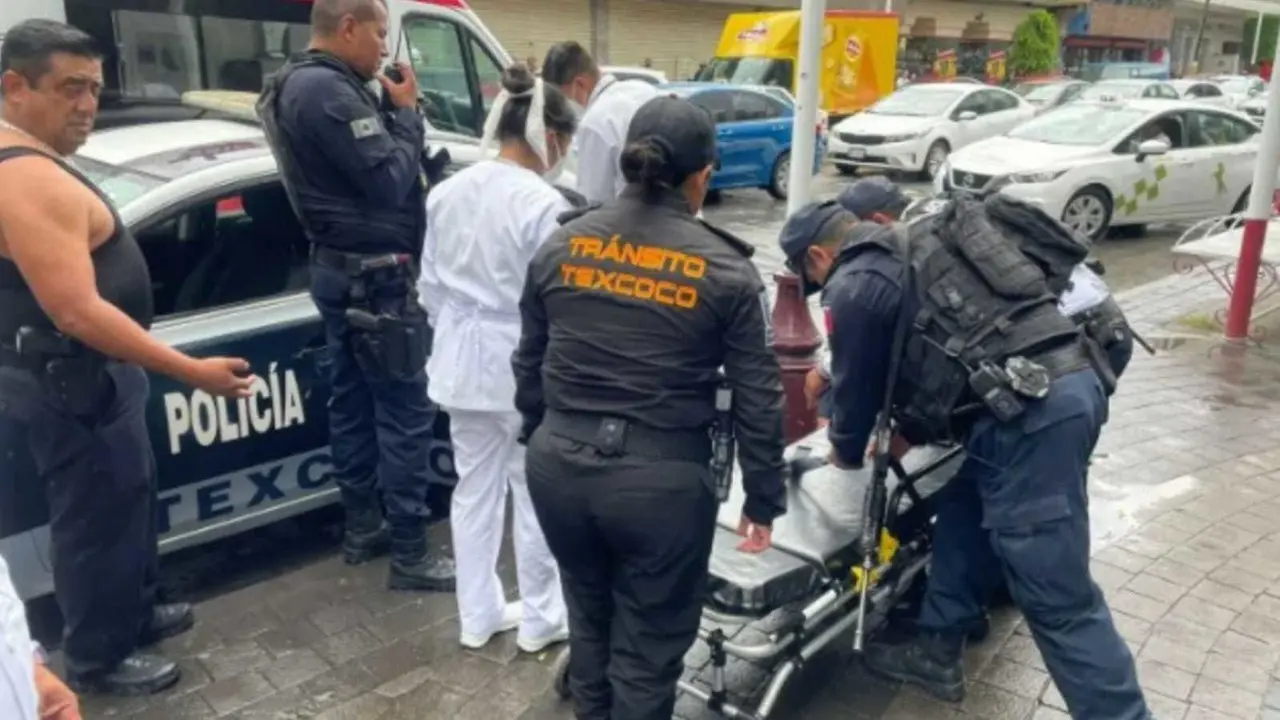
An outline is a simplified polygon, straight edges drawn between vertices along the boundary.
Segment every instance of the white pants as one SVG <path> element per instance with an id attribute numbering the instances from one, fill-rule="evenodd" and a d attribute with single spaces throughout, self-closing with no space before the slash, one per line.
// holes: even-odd
<path id="1" fill-rule="evenodd" d="M 450 523 L 456 560 L 457 590 L 461 630 L 464 635 L 485 636 L 498 631 L 506 601 L 496 569 L 505 526 L 506 496 L 510 489 L 514 513 L 513 536 L 518 588 L 523 603 L 519 636 L 533 640 L 544 638 L 562 629 L 567 621 L 558 571 L 532 507 L 526 481 L 524 448 L 516 442 L 521 426 L 521 416 L 515 412 L 480 412 L 446 408 L 450 418 L 455 467 L 459 477 L 452 499 Z"/>

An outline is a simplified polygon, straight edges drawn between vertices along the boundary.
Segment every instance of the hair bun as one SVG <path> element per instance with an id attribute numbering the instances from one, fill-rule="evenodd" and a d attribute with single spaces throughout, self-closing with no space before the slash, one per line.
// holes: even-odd
<path id="1" fill-rule="evenodd" d="M 525 65 L 515 64 L 504 70 L 501 79 L 501 85 L 511 96 L 529 92 L 535 85 L 534 77 Z"/>
<path id="2" fill-rule="evenodd" d="M 626 180 L 632 183 L 642 183 L 648 185 L 654 185 L 662 181 L 667 169 L 667 155 L 661 147 L 650 139 L 645 139 L 628 144 L 623 150 L 620 157 L 620 165 Z"/>

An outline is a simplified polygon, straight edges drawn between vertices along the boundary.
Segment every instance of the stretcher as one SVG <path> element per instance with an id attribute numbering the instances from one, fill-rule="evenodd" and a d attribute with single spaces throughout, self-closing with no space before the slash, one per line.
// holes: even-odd
<path id="1" fill-rule="evenodd" d="M 863 505 L 872 470 L 841 470 L 825 463 L 829 448 L 824 429 L 792 445 L 788 450 L 787 513 L 774 522 L 771 548 L 757 555 L 736 550 L 742 539 L 736 533 L 744 497 L 740 482 L 736 482 L 729 500 L 722 505 L 717 523 L 699 638 L 710 650 L 709 682 L 682 678 L 678 691 L 698 698 L 724 717 L 763 720 L 770 715 L 790 677 L 808 660 L 857 625 L 861 580 Z M 922 574 L 929 560 L 933 497 L 956 472 L 962 459 L 960 448 L 925 447 L 911 450 L 889 476 L 886 517 L 870 585 L 866 632 L 874 632 Z M 730 702 L 725 668 L 731 657 L 765 667 L 770 675 L 763 694 L 751 710 Z M 763 644 L 738 644 L 725 629 L 745 625 L 766 626 L 770 629 Z M 570 697 L 567 682 L 569 650 L 563 650 L 554 666 L 554 689 L 564 700 Z"/>

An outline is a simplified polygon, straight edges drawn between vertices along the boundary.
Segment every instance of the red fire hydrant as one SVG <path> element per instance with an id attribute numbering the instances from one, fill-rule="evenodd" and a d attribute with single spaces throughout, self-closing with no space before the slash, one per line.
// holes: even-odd
<path id="1" fill-rule="evenodd" d="M 809 408 L 804 395 L 804 381 L 808 372 L 818 366 L 817 353 L 823 343 L 823 338 L 814 322 L 803 294 L 801 280 L 795 275 L 784 271 L 773 274 L 777 289 L 775 304 L 771 316 L 774 337 L 773 347 L 780 363 L 785 396 L 785 429 L 788 445 L 814 432 L 817 428 L 817 407 Z"/>

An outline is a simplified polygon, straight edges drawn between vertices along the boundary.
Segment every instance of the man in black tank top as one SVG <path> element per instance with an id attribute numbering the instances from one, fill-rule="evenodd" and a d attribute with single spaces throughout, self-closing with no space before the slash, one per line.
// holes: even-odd
<path id="1" fill-rule="evenodd" d="M 155 465 L 145 421 L 148 381 L 144 368 L 217 395 L 247 398 L 255 379 L 242 358 L 190 358 L 149 335 L 153 314 L 150 275 L 141 251 L 105 196 L 61 158 L 78 150 L 93 127 L 102 80 L 101 61 L 88 34 L 61 23 L 34 19 L 12 27 L 0 54 L 0 388 L 0 497 L 45 492 L 48 501 L 55 593 L 65 621 L 64 650 L 69 683 L 79 690 L 145 695 L 172 685 L 180 677 L 175 663 L 137 650 L 192 627 L 190 606 L 157 604 L 156 493 Z M 0 537 L 31 528 L 0 527 Z"/>

